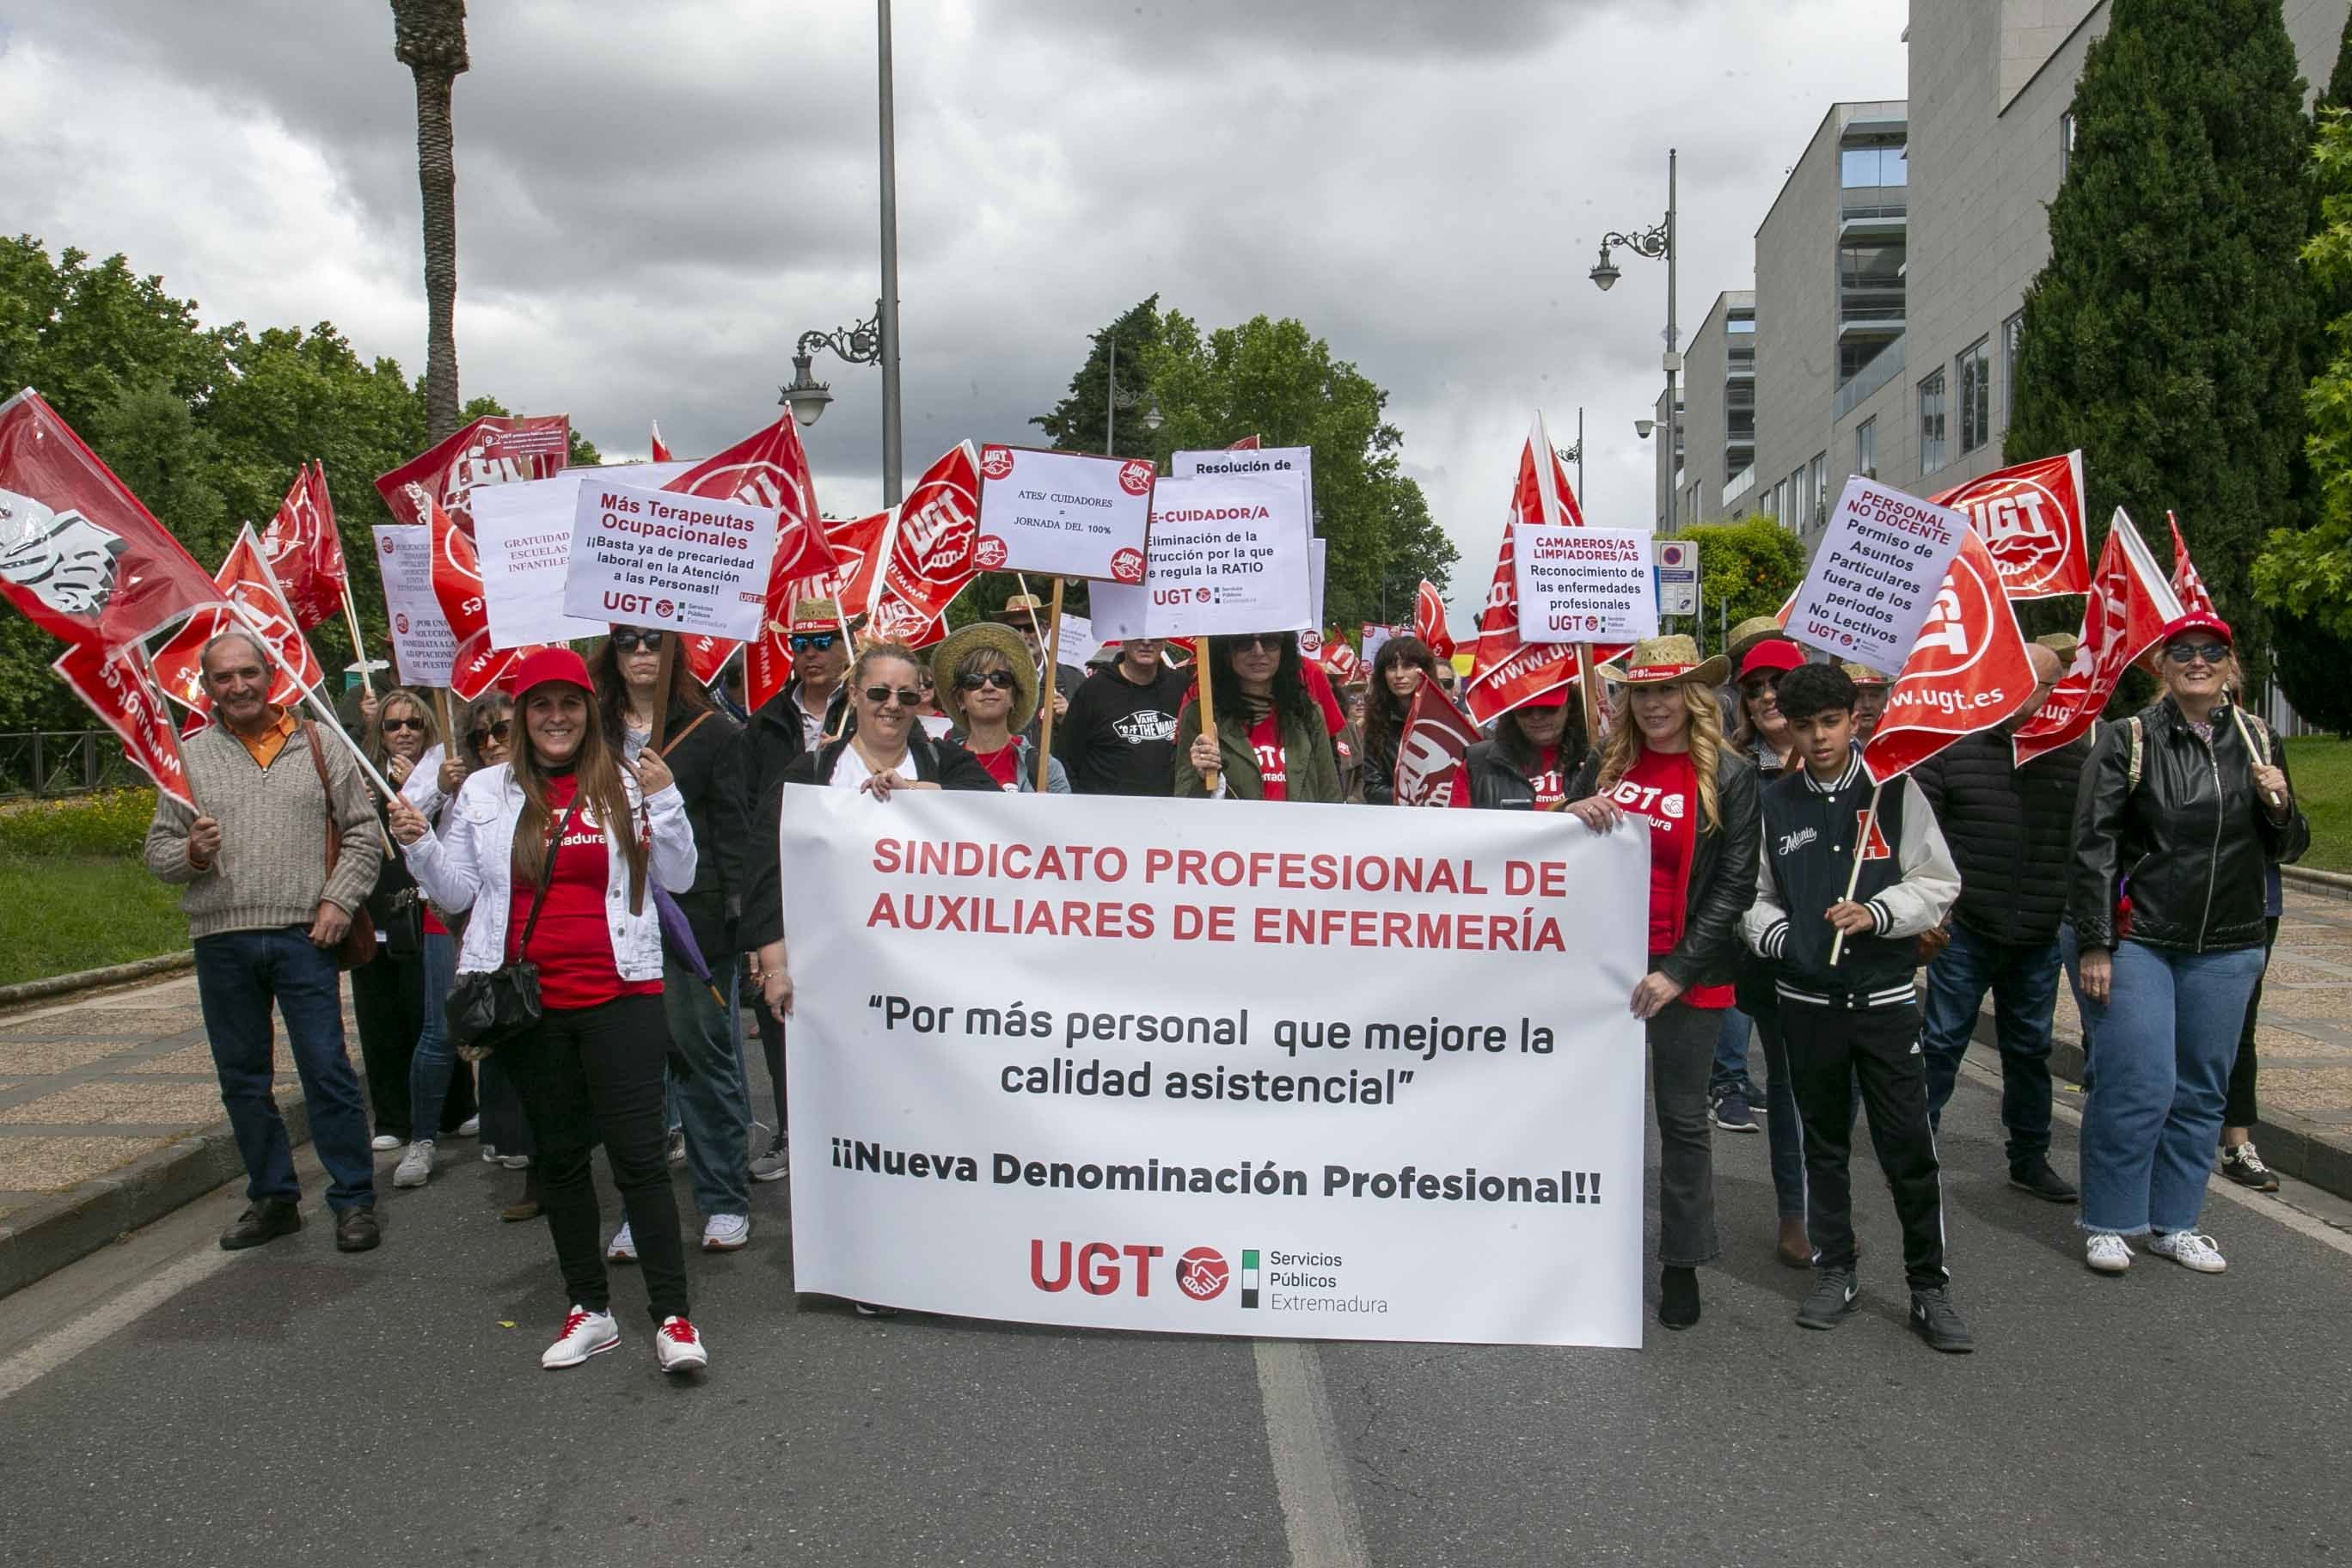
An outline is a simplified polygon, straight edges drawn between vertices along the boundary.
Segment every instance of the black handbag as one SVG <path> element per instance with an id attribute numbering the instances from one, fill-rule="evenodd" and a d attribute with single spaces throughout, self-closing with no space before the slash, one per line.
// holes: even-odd
<path id="1" fill-rule="evenodd" d="M 580 805 L 576 795 L 557 827 L 551 845 L 547 867 L 535 893 L 517 950 L 518 959 L 491 971 L 459 975 L 444 1006 L 448 1033 L 458 1057 L 476 1063 L 540 1023 L 542 1014 L 538 966 L 527 958 L 527 948 L 553 877 L 553 860 Z"/>

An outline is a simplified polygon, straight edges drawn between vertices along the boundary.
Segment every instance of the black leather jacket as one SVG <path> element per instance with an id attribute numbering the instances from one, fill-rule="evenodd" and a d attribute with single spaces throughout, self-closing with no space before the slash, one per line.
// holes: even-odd
<path id="1" fill-rule="evenodd" d="M 1463 765 L 1474 809 L 1534 810 L 1536 791 L 1527 770 L 1535 760 L 1511 716 L 1505 715 L 1493 737 L 1468 746 Z M 1584 745 L 1581 729 L 1565 728 L 1559 742 L 1563 788 L 1591 753 Z M 1573 800 L 1582 797 L 1571 787 L 1564 798 Z M 1388 763 L 1392 772 L 1396 754 L 1391 750 Z"/>
<path id="2" fill-rule="evenodd" d="M 2130 898 L 2130 939 L 2148 947 L 2200 952 L 2263 946 L 2265 861 L 2292 862 L 2308 845 L 2308 826 L 2291 795 L 2284 821 L 2276 820 L 2252 784 L 2249 752 L 2228 707 L 2213 710 L 2210 744 L 2195 733 L 2168 696 L 2138 714 L 2141 757 L 2137 786 L 2130 784 L 2131 722 L 2103 724 L 2078 786 L 2068 905 L 2082 950 L 2111 950 L 2115 944 L 2115 909 L 2119 889 Z M 2284 755 L 2256 717 L 2244 715 L 2248 726 L 2283 770 Z"/>
<path id="3" fill-rule="evenodd" d="M 1683 934 L 1672 951 L 1653 960 L 1653 967 L 1685 986 L 1732 984 L 1738 957 L 1745 950 L 1738 932 L 1740 920 L 1756 900 L 1760 848 L 1760 789 L 1756 771 L 1727 744 L 1719 754 L 1716 780 L 1720 823 L 1717 831 L 1698 834 L 1685 883 L 1685 908 Z M 1569 801 L 1582 800 L 1595 794 L 1601 757 L 1598 750 L 1590 752 L 1567 788 Z"/>

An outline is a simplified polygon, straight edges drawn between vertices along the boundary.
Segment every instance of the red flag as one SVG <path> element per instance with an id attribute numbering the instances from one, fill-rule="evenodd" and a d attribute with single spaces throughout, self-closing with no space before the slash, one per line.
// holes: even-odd
<path id="1" fill-rule="evenodd" d="M 198 608 L 220 603 L 221 593 L 207 573 L 36 393 L 26 389 L 0 404 L 0 594 L 42 629 L 71 644 L 95 644 L 103 653 L 126 648 Z"/>
<path id="2" fill-rule="evenodd" d="M 926 621 L 937 619 L 976 574 L 978 455 L 968 441 L 950 449 L 924 472 L 901 505 L 880 575 L 873 613 L 878 624 L 892 617 L 888 601 L 896 599 Z"/>
<path id="3" fill-rule="evenodd" d="M 1983 538 L 1972 531 L 1965 533 L 1931 609 L 1888 694 L 1885 710 L 1862 753 L 1874 783 L 1884 784 L 1966 736 L 2000 723 L 2022 710 L 2033 695 L 2036 683 L 2026 644 L 2000 578 L 1999 564 Z"/>
<path id="4" fill-rule="evenodd" d="M 1423 680 L 1417 689 L 1401 734 L 1393 784 L 1396 805 L 1416 806 L 1445 806 L 1451 803 L 1454 784 L 1468 747 L 1482 738 L 1476 727 L 1456 708 L 1433 680 Z"/>
<path id="5" fill-rule="evenodd" d="M 1471 677 L 1464 694 L 1471 717 L 1482 725 L 1537 697 L 1570 682 L 1578 676 L 1578 644 L 1526 644 L 1519 637 L 1513 546 L 1515 527 L 1522 523 L 1543 526 L 1584 526 L 1572 487 L 1538 413 L 1522 451 L 1512 503 L 1486 604 L 1481 615 Z M 1596 663 L 1622 654 L 1624 645 L 1595 648 Z"/>
<path id="6" fill-rule="evenodd" d="M 2085 593 L 2089 583 L 2081 451 L 2003 468 L 1927 498 L 1930 502 L 1963 510 L 1990 550 L 2010 599 L 2030 599 Z"/>
<path id="7" fill-rule="evenodd" d="M 1231 451 L 1259 450 L 1262 446 L 1261 436 L 1255 434 L 1231 443 L 1226 449 Z"/>
<path id="8" fill-rule="evenodd" d="M 427 521 L 427 504 L 439 504 L 460 531 L 471 538 L 470 492 L 478 487 L 504 482 L 551 478 L 566 468 L 569 449 L 569 415 L 530 417 L 486 416 L 477 419 L 417 457 L 377 479 L 375 484 L 396 521 L 421 524 Z"/>
<path id="9" fill-rule="evenodd" d="M 469 640 L 479 638 L 487 647 L 488 630 L 487 609 L 477 550 L 469 532 L 460 529 L 451 515 L 436 503 L 428 501 L 426 525 L 431 531 L 432 548 L 431 580 L 434 594 L 461 650 Z"/>
<path id="10" fill-rule="evenodd" d="M 2018 731 L 2012 745 L 2018 765 L 2069 743 L 2089 730 L 2115 691 L 2123 673 L 2158 640 L 2166 623 L 2182 612 L 2179 602 L 2132 522 L 2118 507 L 2087 597 L 2080 643 L 2073 664 L 2042 710 Z"/>
<path id="11" fill-rule="evenodd" d="M 319 687 L 326 678 L 268 562 L 261 542 L 248 523 L 240 532 L 215 580 L 229 603 L 196 614 L 184 623 L 152 660 L 153 676 L 166 694 L 190 708 L 209 711 L 209 703 L 202 686 L 201 654 L 205 642 L 237 625 L 256 632 L 268 647 L 275 668 L 268 700 L 282 706 L 299 700 L 302 690 Z"/>
<path id="12" fill-rule="evenodd" d="M 345 563 L 322 470 L 305 466 L 299 473 L 258 542 L 300 628 L 306 631 L 339 615 L 347 591 Z"/>
<path id="13" fill-rule="evenodd" d="M 2176 563 L 2169 582 L 2184 613 L 2200 613 L 2218 616 L 2212 597 L 2193 563 L 2176 517 L 2168 509 L 2167 515 L 2170 526 Z"/>
<path id="14" fill-rule="evenodd" d="M 778 532 L 767 588 L 766 618 L 771 622 L 789 618 L 792 585 L 832 573 L 835 564 L 815 503 L 813 479 L 793 416 L 789 415 L 700 463 L 667 483 L 665 490 L 710 499 L 733 500 L 778 511 Z M 695 671 L 707 684 L 740 644 L 712 637 Z"/>
<path id="15" fill-rule="evenodd" d="M 1432 651 L 1439 660 L 1450 660 L 1457 649 L 1448 628 L 1443 597 L 1434 584 L 1423 578 L 1417 590 L 1412 631 Z"/>
<path id="16" fill-rule="evenodd" d="M 657 420 L 651 425 L 650 447 L 650 460 L 657 463 L 674 461 L 671 452 L 660 436 Z"/>
<path id="17" fill-rule="evenodd" d="M 151 777 L 159 792 L 195 810 L 197 805 L 188 786 L 168 706 L 135 644 L 108 657 L 94 641 L 72 640 L 50 668 L 123 742 L 126 756 Z"/>

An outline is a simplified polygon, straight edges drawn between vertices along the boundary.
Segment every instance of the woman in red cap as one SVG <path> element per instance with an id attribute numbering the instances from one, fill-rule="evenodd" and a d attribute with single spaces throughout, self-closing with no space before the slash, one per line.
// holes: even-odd
<path id="1" fill-rule="evenodd" d="M 1701 1314 L 1696 1268 L 1717 1258 L 1706 1085 L 1724 1013 L 1729 1006 L 1739 919 L 1757 897 L 1759 795 L 1755 771 L 1723 742 L 1716 689 L 1728 664 L 1721 656 L 1703 661 L 1688 636 L 1666 636 L 1637 644 L 1627 658 L 1612 727 L 1570 784 L 1570 811 L 1594 832 L 1610 832 L 1630 815 L 1649 824 L 1651 858 L 1647 929 L 1650 971 L 1631 994 L 1631 1011 L 1644 1022 L 1662 1152 L 1660 1192 L 1661 1323 L 1676 1330 L 1694 1325 Z"/>
<path id="2" fill-rule="evenodd" d="M 2224 621 L 2201 611 L 2168 622 L 2158 646 L 2164 696 L 2125 723 L 2104 726 L 2078 785 L 2068 910 L 2078 938 L 2084 1032 L 2095 1041 L 2096 1069 L 2086 1100 L 2081 1139 L 2081 1214 L 2090 1269 L 2120 1275 L 2133 1261 L 2128 1237 L 2147 1236 L 2147 1250 L 2201 1273 L 2222 1273 L 2227 1264 L 2211 1238 L 2196 1231 L 2221 1124 L 2228 1080 L 2252 991 L 2265 966 L 2265 865 L 2295 859 L 2309 841 L 2277 743 L 2263 722 L 2230 703 L 2225 684 L 2232 636 Z"/>
<path id="3" fill-rule="evenodd" d="M 586 664 L 569 648 L 547 647 L 525 657 L 513 678 L 520 725 L 508 763 L 474 772 L 459 789 L 446 840 L 404 800 L 391 805 L 391 823 L 419 883 L 437 904 L 471 911 L 457 967 L 461 977 L 524 960 L 537 966 L 543 1018 L 531 1031 L 498 1047 L 534 1130 L 546 1213 L 572 1305 L 560 1334 L 541 1358 L 549 1369 L 572 1366 L 617 1344 L 589 1155 L 603 1142 L 643 1264 L 659 1364 L 667 1373 L 704 1367 L 709 1355 L 689 1317 L 683 1249 L 667 1161 L 664 1076 L 668 1037 L 662 1000 L 663 947 L 652 885 L 680 893 L 693 885 L 698 856 L 683 801 L 661 756 L 646 751 L 626 768 L 602 731 Z"/>

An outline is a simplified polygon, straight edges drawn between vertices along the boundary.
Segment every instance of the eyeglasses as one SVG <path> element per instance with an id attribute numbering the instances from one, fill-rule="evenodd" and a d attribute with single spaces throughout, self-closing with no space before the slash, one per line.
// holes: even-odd
<path id="1" fill-rule="evenodd" d="M 1776 691 L 1777 686 L 1777 677 L 1767 676 L 1742 682 L 1740 688 L 1743 697 L 1750 699 Z"/>
<path id="2" fill-rule="evenodd" d="M 383 731 L 423 731 L 426 726 L 425 721 L 420 717 L 385 718 L 379 721 Z"/>
<path id="3" fill-rule="evenodd" d="M 642 631 L 624 629 L 613 631 L 610 639 L 613 647 L 619 653 L 628 653 L 641 650 L 657 652 L 663 647 L 666 632 L 658 629 Z"/>
<path id="4" fill-rule="evenodd" d="M 2165 658 L 2175 665 L 2186 665 L 2200 659 L 2209 666 L 2218 666 L 2229 657 L 2230 650 L 2224 644 L 2210 643 L 2179 643 L 2168 645 L 2165 650 Z"/>
<path id="5" fill-rule="evenodd" d="M 906 688 L 896 689 L 878 685 L 864 689 L 863 695 L 867 701 L 877 707 L 886 706 L 895 698 L 900 705 L 911 709 L 920 706 L 922 699 L 919 691 Z"/>
<path id="6" fill-rule="evenodd" d="M 489 741 L 503 744 L 508 743 L 511 731 L 510 720 L 498 720 L 486 728 L 468 731 L 467 738 L 470 745 L 478 752 Z"/>
<path id="7" fill-rule="evenodd" d="M 838 633 L 829 631 L 821 633 L 792 634 L 786 638 L 789 651 L 799 653 L 812 650 L 820 651 L 831 650 L 837 639 Z"/>
<path id="8" fill-rule="evenodd" d="M 1235 652 L 1262 650 L 1278 652 L 1284 647 L 1286 639 L 1285 634 L 1255 634 L 1234 638 L 1233 646 Z"/>
<path id="9" fill-rule="evenodd" d="M 985 672 L 967 672 L 958 676 L 956 684 L 959 689 L 965 691 L 977 691 L 984 686 L 1006 690 L 1013 689 L 1016 684 L 1016 677 L 1009 670 L 993 670 Z"/>

